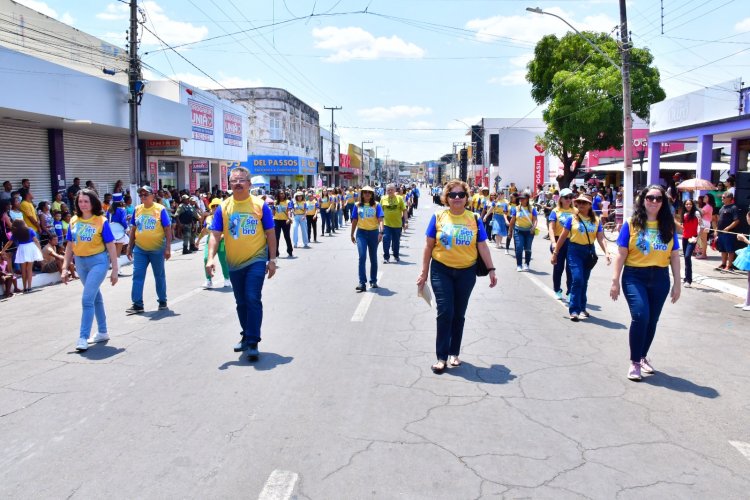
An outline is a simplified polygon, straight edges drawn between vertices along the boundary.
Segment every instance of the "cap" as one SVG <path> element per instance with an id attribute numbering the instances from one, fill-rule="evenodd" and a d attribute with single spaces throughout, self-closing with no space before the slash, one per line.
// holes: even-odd
<path id="1" fill-rule="evenodd" d="M 150 194 L 153 194 L 153 188 L 149 185 L 143 185 L 138 191 L 139 193 L 143 191 L 145 191 Z"/>
<path id="2" fill-rule="evenodd" d="M 213 198 L 208 206 L 211 207 L 217 206 L 221 204 L 221 200 L 217 198 Z"/>
<path id="3" fill-rule="evenodd" d="M 581 194 L 573 201 L 580 201 L 584 202 L 589 203 L 591 204 L 592 202 L 591 198 L 589 196 L 582 194 Z"/>
<path id="4" fill-rule="evenodd" d="M 572 195 L 572 190 L 568 188 L 564 188 L 559 193 L 561 197 Z"/>
<path id="5" fill-rule="evenodd" d="M 124 197 L 123 193 L 113 193 L 112 197 L 112 201 L 115 203 L 117 203 L 122 202 Z"/>
<path id="6" fill-rule="evenodd" d="M 184 193 L 181 197 L 181 200 L 185 200 L 189 199 L 189 196 L 185 194 Z"/>
<path id="7" fill-rule="evenodd" d="M 485 186 L 484 185 L 481 189 L 482 192 L 486 191 L 489 192 L 489 187 Z"/>

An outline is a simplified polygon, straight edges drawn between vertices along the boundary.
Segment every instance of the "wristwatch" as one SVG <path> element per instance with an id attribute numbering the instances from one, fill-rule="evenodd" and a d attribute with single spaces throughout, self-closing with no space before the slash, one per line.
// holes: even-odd
<path id="1" fill-rule="evenodd" d="M 269 263 L 274 263 L 272 264 L 277 265 L 277 258 L 274 258 L 269 260 Z"/>

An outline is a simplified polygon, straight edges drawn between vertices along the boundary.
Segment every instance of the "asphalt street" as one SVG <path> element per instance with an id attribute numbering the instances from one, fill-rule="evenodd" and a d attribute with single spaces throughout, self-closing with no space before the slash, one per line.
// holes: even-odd
<path id="1" fill-rule="evenodd" d="M 436 376 L 429 369 L 434 360 L 435 311 L 415 295 L 426 225 L 434 207 L 425 196 L 404 242 L 402 264 L 380 265 L 380 289 L 357 295 L 357 249 L 348 238 L 349 228 L 280 262 L 278 273 L 263 288 L 265 313 L 260 361 L 252 363 L 231 351 L 239 332 L 231 289 L 202 290 L 202 254 L 174 255 L 167 268 L 170 311 L 157 313 L 152 277 L 146 279 L 146 315 L 127 316 L 131 278 L 103 287 L 111 340 L 79 354 L 74 351 L 80 315 L 80 283 L 47 287 L 0 304 L 2 315 L 0 366 L 0 496 L 7 498 L 293 498 L 308 499 L 639 498 L 747 498 L 750 490 L 750 386 L 748 313 L 731 307 L 738 299 L 707 288 L 686 289 L 677 305 L 666 304 L 651 355 L 657 373 L 636 384 L 627 380 L 629 315 L 624 298 L 614 304 L 608 297 L 610 270 L 601 258 L 589 285 L 590 320 L 571 323 L 566 308 L 552 297 L 548 242 L 536 237 L 530 273 L 516 273 L 514 259 L 492 248 L 500 284 L 490 290 L 488 278 L 479 278 L 470 303 L 462 353 L 463 365 Z"/>

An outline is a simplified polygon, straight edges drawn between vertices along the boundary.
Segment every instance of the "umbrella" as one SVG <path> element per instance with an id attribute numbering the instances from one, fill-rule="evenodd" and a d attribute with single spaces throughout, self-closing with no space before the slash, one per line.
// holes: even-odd
<path id="1" fill-rule="evenodd" d="M 718 189 L 710 182 L 706 180 L 695 178 L 689 180 L 684 181 L 677 185 L 677 189 L 682 191 L 713 190 Z"/>

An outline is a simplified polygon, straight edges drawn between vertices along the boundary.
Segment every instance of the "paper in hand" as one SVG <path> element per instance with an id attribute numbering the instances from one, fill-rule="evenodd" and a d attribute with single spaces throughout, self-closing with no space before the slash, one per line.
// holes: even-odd
<path id="1" fill-rule="evenodd" d="M 423 287 L 420 291 L 418 287 L 418 297 L 422 297 L 429 306 L 431 307 L 432 294 L 430 287 L 425 283 L 424 287 Z"/>

